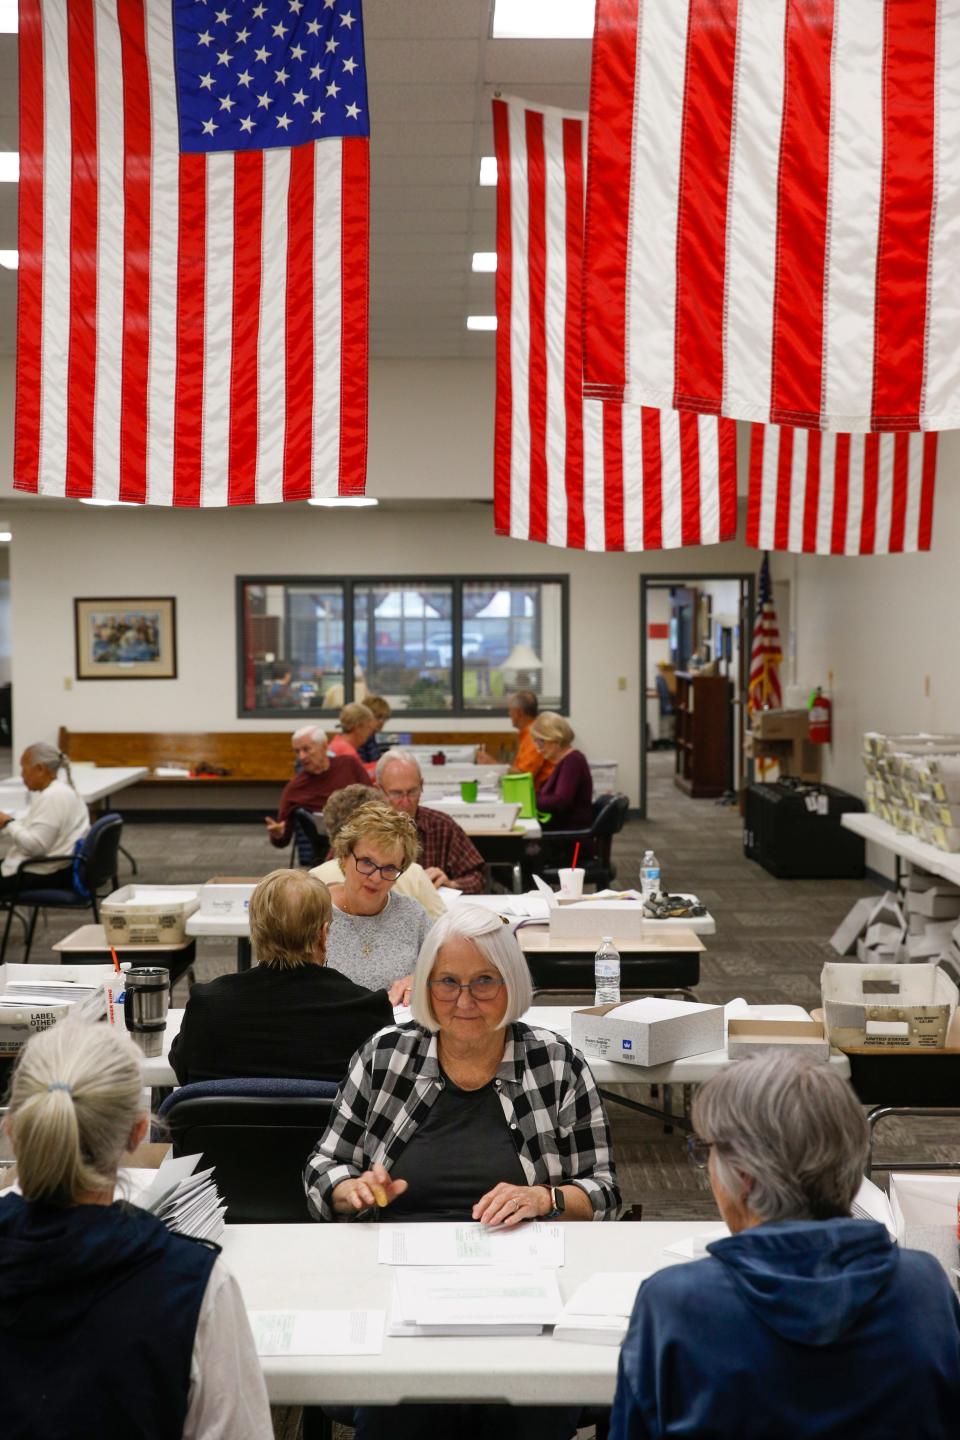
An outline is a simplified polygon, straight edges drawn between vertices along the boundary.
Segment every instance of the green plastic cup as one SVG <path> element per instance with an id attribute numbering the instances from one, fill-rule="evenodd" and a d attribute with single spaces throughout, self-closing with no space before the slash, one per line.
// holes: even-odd
<path id="1" fill-rule="evenodd" d="M 466 803 L 476 803 L 478 796 L 478 780 L 468 780 L 460 782 L 460 789 L 461 799 Z"/>

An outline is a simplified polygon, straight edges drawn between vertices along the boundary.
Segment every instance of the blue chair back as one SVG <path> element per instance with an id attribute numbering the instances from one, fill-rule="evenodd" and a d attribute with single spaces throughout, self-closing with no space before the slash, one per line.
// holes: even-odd
<path id="1" fill-rule="evenodd" d="M 190 1084 L 174 1091 L 162 1104 L 159 1115 L 169 1129 L 175 1155 L 202 1153 L 205 1165 L 214 1165 L 216 1185 L 227 1207 L 228 1223 L 301 1223 L 310 1219 L 302 1177 L 308 1158 L 326 1128 L 339 1088 L 339 1082 L 272 1078 L 235 1078 Z"/>

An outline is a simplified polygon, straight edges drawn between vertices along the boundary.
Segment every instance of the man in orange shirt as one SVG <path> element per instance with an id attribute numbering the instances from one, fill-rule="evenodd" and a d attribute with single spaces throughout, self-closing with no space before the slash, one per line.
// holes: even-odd
<path id="1" fill-rule="evenodd" d="M 536 746 L 530 734 L 530 727 L 538 713 L 538 699 L 531 690 L 519 690 L 507 696 L 508 714 L 512 725 L 519 733 L 519 743 L 510 768 L 512 773 L 531 773 L 536 788 L 544 782 L 554 768 L 553 764 L 545 759 Z M 494 758 L 482 750 L 477 757 L 479 763 L 494 763 Z"/>

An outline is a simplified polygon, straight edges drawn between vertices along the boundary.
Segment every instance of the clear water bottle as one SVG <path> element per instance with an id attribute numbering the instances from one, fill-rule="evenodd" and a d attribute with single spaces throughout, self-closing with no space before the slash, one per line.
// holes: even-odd
<path id="1" fill-rule="evenodd" d="M 617 1004 L 620 1002 L 620 955 L 610 936 L 602 937 L 602 942 L 595 956 L 595 1005 Z"/>
<path id="2" fill-rule="evenodd" d="M 644 854 L 640 871 L 641 893 L 644 902 L 661 893 L 661 877 L 660 864 L 652 849 L 648 849 Z"/>

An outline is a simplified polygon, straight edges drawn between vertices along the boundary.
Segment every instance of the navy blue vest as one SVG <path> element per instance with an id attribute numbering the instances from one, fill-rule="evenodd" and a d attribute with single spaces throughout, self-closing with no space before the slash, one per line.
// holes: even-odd
<path id="1" fill-rule="evenodd" d="M 172 1234 L 156 1218 L 130 1205 L 58 1207 L 32 1204 L 12 1195 L 0 1201 L 0 1406 L 3 1440 L 180 1440 L 187 1412 L 191 1359 L 200 1307 L 219 1248 Z"/>

